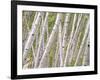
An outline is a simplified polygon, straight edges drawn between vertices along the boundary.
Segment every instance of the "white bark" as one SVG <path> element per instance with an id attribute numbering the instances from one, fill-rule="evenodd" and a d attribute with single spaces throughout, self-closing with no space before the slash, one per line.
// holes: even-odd
<path id="1" fill-rule="evenodd" d="M 72 60 L 74 52 L 74 50 L 76 46 L 78 38 L 78 35 L 80 30 L 82 26 L 79 25 L 82 18 L 82 14 L 81 13 L 78 17 L 78 20 L 76 25 L 76 29 L 71 43 L 72 43 L 71 55 L 70 56 L 68 64 L 70 64 Z"/>
<path id="2" fill-rule="evenodd" d="M 39 38 L 38 34 L 38 30 L 37 29 L 36 36 L 36 43 L 35 52 L 37 53 L 38 46 Z"/>
<path id="3" fill-rule="evenodd" d="M 89 26 L 89 21 L 88 19 L 85 31 L 84 36 L 82 40 L 82 43 L 81 43 L 79 51 L 75 62 L 74 66 L 76 66 L 79 60 L 80 55 L 84 44 L 86 40 L 87 34 L 88 36 Z"/>
<path id="4" fill-rule="evenodd" d="M 28 38 L 25 44 L 23 55 L 23 61 L 24 61 L 28 53 L 28 51 L 31 47 L 33 43 L 34 35 L 35 31 L 38 26 L 37 25 L 40 19 L 41 15 L 40 11 L 37 16 L 37 20 L 36 18 L 35 22 L 32 23 L 32 29 L 30 30 Z"/>
<path id="5" fill-rule="evenodd" d="M 70 55 L 71 44 L 74 33 L 75 25 L 76 18 L 76 14 L 74 14 L 73 25 L 72 26 L 72 30 L 70 35 L 70 39 L 68 45 L 66 52 L 66 54 L 64 62 L 64 65 L 65 67 L 68 60 L 69 55 L 68 57 L 69 53 Z"/>
<path id="6" fill-rule="evenodd" d="M 45 31 L 46 29 L 46 43 L 48 41 L 49 37 L 48 25 L 48 21 L 45 26 L 46 26 Z"/>
<path id="7" fill-rule="evenodd" d="M 64 66 L 63 65 L 63 59 L 62 46 L 62 35 L 61 30 L 62 32 L 62 26 L 60 21 L 59 28 L 59 51 L 60 63 L 60 67 Z"/>
<path id="8" fill-rule="evenodd" d="M 59 13 L 58 12 L 57 16 L 54 26 L 48 41 L 44 52 L 40 62 L 39 67 L 44 67 L 44 62 L 50 50 L 52 44 L 54 40 L 55 34 L 57 31 L 57 29 L 59 25 L 61 17 L 61 14 Z"/>
<path id="9" fill-rule="evenodd" d="M 34 21 L 34 23 L 38 15 L 38 12 L 35 13 Z"/>
<path id="10" fill-rule="evenodd" d="M 57 35 L 56 47 L 56 49 L 54 59 L 53 66 L 56 67 L 57 67 L 57 65 L 59 54 L 58 52 L 59 48 L 58 40 L 58 36 Z"/>
<path id="11" fill-rule="evenodd" d="M 46 26 L 45 26 L 48 20 L 48 13 L 47 11 L 45 19 L 42 26 L 41 26 L 43 29 L 41 35 L 40 33 L 40 37 L 38 49 L 35 62 L 35 66 L 33 67 L 37 67 L 39 62 L 39 58 L 41 46 L 44 50 L 44 39 L 43 41 L 45 30 Z"/>
<path id="12" fill-rule="evenodd" d="M 35 56 L 36 58 L 35 53 L 35 51 L 33 45 L 32 48 L 32 57 L 33 61 L 32 68 L 34 66 L 35 62 Z"/>
<path id="13" fill-rule="evenodd" d="M 88 37 L 86 41 L 84 54 L 83 56 L 83 60 L 82 64 L 83 66 L 87 66 L 89 62 L 87 59 L 89 59 L 89 55 L 88 57 L 89 53 L 89 44 L 90 46 L 89 41 L 89 35 L 88 33 Z"/>
<path id="14" fill-rule="evenodd" d="M 63 29 L 64 32 L 63 33 L 62 38 L 63 36 L 62 44 L 63 52 L 62 50 L 63 54 L 63 62 L 64 60 L 65 48 L 67 44 L 66 45 L 67 37 L 67 33 L 69 21 L 69 18 L 70 14 L 68 12 L 65 16 L 64 24 Z"/>

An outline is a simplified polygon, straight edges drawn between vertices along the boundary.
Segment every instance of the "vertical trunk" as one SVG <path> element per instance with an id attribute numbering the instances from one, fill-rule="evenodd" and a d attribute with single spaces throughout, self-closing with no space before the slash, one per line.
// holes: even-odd
<path id="1" fill-rule="evenodd" d="M 58 50 L 59 50 L 58 39 L 58 35 L 57 35 L 56 48 L 55 54 L 54 57 L 53 66 L 56 67 L 57 67 L 57 64 L 59 55 Z"/>
<path id="2" fill-rule="evenodd" d="M 78 17 L 77 24 L 76 25 L 76 29 L 74 35 L 72 39 L 72 42 L 70 43 L 72 43 L 71 56 L 70 56 L 68 64 L 70 64 L 71 63 L 74 52 L 75 47 L 77 47 L 76 44 L 77 44 L 78 36 L 79 32 L 81 28 L 80 23 L 82 18 L 82 14 L 81 13 Z"/>
<path id="3" fill-rule="evenodd" d="M 88 19 L 85 31 L 84 36 L 82 40 L 82 43 L 81 43 L 79 51 L 77 56 L 76 61 L 74 65 L 75 66 L 76 66 L 79 60 L 80 55 L 84 44 L 86 40 L 87 34 L 88 36 L 89 26 L 89 21 Z"/>
<path id="4" fill-rule="evenodd" d="M 47 37 L 47 41 L 45 42 L 47 42 L 49 37 L 48 26 L 48 22 L 46 23 L 46 27 Z"/>
<path id="5" fill-rule="evenodd" d="M 32 62 L 32 67 L 34 67 L 35 61 L 35 51 L 33 45 L 32 48 L 32 58 L 33 64 Z"/>
<path id="6" fill-rule="evenodd" d="M 88 35 L 85 46 L 85 51 L 84 52 L 82 65 L 85 66 L 89 65 L 89 59 L 88 61 L 89 57 L 88 54 L 89 56 L 89 35 Z"/>
<path id="7" fill-rule="evenodd" d="M 75 25 L 76 18 L 76 14 L 74 14 L 74 18 L 73 22 L 72 29 L 70 36 L 70 38 L 66 52 L 66 54 L 64 62 L 64 66 L 66 66 L 66 63 L 68 66 L 67 61 L 68 63 L 68 58 L 69 56 L 68 55 L 70 54 L 71 44 L 74 33 Z"/>
<path id="8" fill-rule="evenodd" d="M 55 23 L 52 31 L 48 41 L 44 52 L 40 62 L 39 67 L 44 67 L 44 62 L 50 50 L 52 44 L 54 40 L 55 34 L 57 31 L 58 26 L 59 26 L 61 15 L 59 12 L 57 15 L 56 22 Z"/>
<path id="9" fill-rule="evenodd" d="M 62 67 L 63 63 L 63 59 L 62 46 L 62 33 L 61 35 L 62 27 L 61 23 L 60 21 L 59 28 L 59 35 L 58 33 L 59 37 L 59 53 L 60 63 L 60 67 Z"/>
<path id="10" fill-rule="evenodd" d="M 44 28 L 42 30 L 42 34 L 41 32 L 40 37 L 38 49 L 35 62 L 35 67 L 34 65 L 35 69 L 38 65 L 39 63 L 39 55 L 41 55 L 43 54 L 40 54 L 41 48 L 44 49 L 44 39 L 43 41 L 44 37 L 45 29 L 46 26 L 45 26 L 48 20 L 48 13 L 46 13 L 46 16 L 42 26 L 40 27 Z"/>
<path id="11" fill-rule="evenodd" d="M 35 22 L 33 22 L 32 27 L 32 29 L 30 30 L 28 38 L 25 44 L 25 46 L 23 54 L 23 61 L 24 61 L 27 55 L 28 51 L 31 47 L 33 43 L 34 35 L 35 31 L 38 26 L 37 25 L 40 20 L 41 15 L 40 11 L 37 16 L 37 20 L 36 18 Z"/>
<path id="12" fill-rule="evenodd" d="M 62 36 L 63 37 L 62 40 L 62 44 L 63 52 L 62 50 L 63 54 L 63 62 L 64 60 L 65 49 L 67 38 L 67 33 L 69 21 L 69 18 L 70 14 L 69 13 L 65 15 L 65 17 L 63 29 L 64 32 Z"/>

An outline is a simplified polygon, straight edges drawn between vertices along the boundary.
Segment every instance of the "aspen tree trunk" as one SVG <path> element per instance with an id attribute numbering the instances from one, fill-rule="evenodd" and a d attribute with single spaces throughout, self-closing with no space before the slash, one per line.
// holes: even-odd
<path id="1" fill-rule="evenodd" d="M 22 35 L 23 33 L 22 38 L 23 46 L 22 49 L 23 47 L 22 51 L 24 51 L 24 48 L 27 36 L 29 31 L 27 30 L 29 30 L 27 17 L 27 13 L 25 12 L 23 12 L 23 16 L 22 21 L 23 24 L 21 25 L 23 26 L 22 31 Z"/>
<path id="2" fill-rule="evenodd" d="M 28 51 L 31 47 L 33 43 L 34 35 L 35 31 L 38 26 L 37 25 L 40 20 L 41 15 L 40 11 L 37 16 L 37 20 L 36 18 L 35 22 L 32 23 L 32 28 L 30 32 L 29 31 L 29 35 L 24 48 L 23 57 L 23 61 L 24 61 L 28 53 Z"/>
<path id="3" fill-rule="evenodd" d="M 88 54 L 89 56 L 89 33 L 87 39 L 85 46 L 85 51 L 83 57 L 83 61 L 82 65 L 84 66 L 89 65 L 88 62 L 89 64 L 89 59 L 88 61 L 89 57 Z"/>
<path id="4" fill-rule="evenodd" d="M 48 41 L 44 52 L 42 57 L 40 61 L 39 67 L 44 67 L 44 62 L 50 50 L 52 44 L 54 40 L 53 38 L 55 37 L 55 33 L 57 32 L 57 29 L 59 25 L 61 17 L 61 14 L 59 13 L 58 12 L 57 16 L 54 26 Z"/>
<path id="5" fill-rule="evenodd" d="M 34 21 L 33 21 L 34 23 L 38 15 L 38 12 L 35 13 Z"/>
<path id="6" fill-rule="evenodd" d="M 34 47 L 32 45 L 32 55 L 33 53 L 32 57 L 33 59 L 32 60 L 33 62 L 32 67 L 34 67 L 35 61 L 35 56 L 36 58 Z"/>
<path id="7" fill-rule="evenodd" d="M 41 55 L 40 52 L 41 47 L 44 46 L 44 41 L 43 40 L 45 31 L 45 27 L 47 26 L 45 26 L 48 20 L 48 13 L 46 13 L 46 16 L 42 26 L 41 26 L 43 29 L 41 35 L 40 33 L 40 37 L 39 44 L 37 54 L 35 62 L 35 67 L 34 65 L 35 69 L 38 65 L 39 61 L 39 55 Z"/>
<path id="8" fill-rule="evenodd" d="M 39 40 L 37 39 L 39 39 L 38 32 L 36 32 L 36 42 L 35 53 L 37 53 L 38 45 Z"/>
<path id="9" fill-rule="evenodd" d="M 46 28 L 47 38 L 47 42 L 46 40 L 47 43 L 49 36 L 48 27 L 48 23 L 47 21 Z"/>
<path id="10" fill-rule="evenodd" d="M 75 47 L 77 47 L 76 44 L 77 44 L 78 36 L 79 32 L 81 28 L 81 26 L 79 25 L 82 18 L 82 14 L 81 13 L 78 17 L 77 24 L 76 25 L 76 29 L 74 35 L 72 39 L 72 43 L 71 41 L 72 45 L 71 54 L 71 56 L 70 56 L 68 64 L 70 65 L 70 63 L 71 63 L 74 52 Z"/>
<path id="11" fill-rule="evenodd" d="M 63 65 L 63 59 L 62 46 L 62 35 L 61 30 L 62 32 L 62 26 L 60 21 L 59 28 L 59 51 L 60 63 L 60 67 L 64 66 Z"/>
<path id="12" fill-rule="evenodd" d="M 89 21 L 88 19 L 85 31 L 84 36 L 82 40 L 82 43 L 81 43 L 79 51 L 77 56 L 76 61 L 74 65 L 75 66 L 76 66 L 79 60 L 80 55 L 84 44 L 86 40 L 87 34 L 88 36 L 89 26 Z"/>
<path id="13" fill-rule="evenodd" d="M 33 52 L 37 53 L 38 43 L 38 37 L 39 39 L 38 32 L 38 28 L 37 30 L 35 38 L 36 36 L 36 44 L 35 51 Z M 38 15 L 38 12 L 35 13 L 34 21 L 34 23 Z M 40 25 L 39 22 L 38 24 Z"/>
<path id="14" fill-rule="evenodd" d="M 54 59 L 53 66 L 56 67 L 57 67 L 57 63 L 59 55 L 58 50 L 59 50 L 58 41 L 58 36 L 57 36 L 56 49 Z"/>
<path id="15" fill-rule="evenodd" d="M 64 62 L 64 65 L 65 67 L 68 60 L 68 57 L 70 56 L 68 56 L 70 53 L 71 44 L 74 32 L 75 27 L 76 15 L 77 14 L 74 14 L 73 25 L 72 26 L 72 30 L 70 35 L 70 39 L 68 45 L 66 52 L 66 54 Z"/>
<path id="16" fill-rule="evenodd" d="M 80 43 L 79 45 L 81 34 L 80 34 L 83 30 L 85 20 L 86 21 L 83 13 L 81 17 L 81 14 L 80 14 L 79 18 L 81 18 L 81 20 L 78 27 L 76 27 L 75 33 L 73 37 L 74 42 L 76 46 L 75 47 L 73 45 L 72 49 L 74 47 L 74 50 L 73 55 L 74 56 L 70 57 L 69 62 L 69 66 L 70 64 L 73 65 L 74 65 L 76 59 L 79 49 Z M 77 38 L 74 38 L 75 37 Z M 73 41 L 72 42 L 73 44 Z M 71 51 L 72 51 L 72 50 L 71 49 Z M 71 64 L 71 63 L 72 63 L 73 64 Z"/>
<path id="17" fill-rule="evenodd" d="M 64 25 L 63 28 L 64 34 L 62 35 L 63 37 L 62 45 L 63 51 L 62 50 L 63 56 L 63 62 L 64 60 L 65 48 L 66 43 L 67 39 L 67 31 L 68 27 L 69 19 L 70 14 L 69 13 L 65 15 Z"/>

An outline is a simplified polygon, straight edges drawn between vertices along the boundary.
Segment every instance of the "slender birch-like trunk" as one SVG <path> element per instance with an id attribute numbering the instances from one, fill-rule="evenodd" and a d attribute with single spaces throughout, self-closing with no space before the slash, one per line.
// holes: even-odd
<path id="1" fill-rule="evenodd" d="M 32 58 L 33 64 L 32 62 L 32 67 L 34 67 L 36 54 L 35 53 L 34 47 L 32 45 Z"/>
<path id="2" fill-rule="evenodd" d="M 63 29 L 64 32 L 62 36 L 63 37 L 62 40 L 62 44 L 63 52 L 62 50 L 63 56 L 63 62 L 64 60 L 65 48 L 65 47 L 67 44 L 66 45 L 67 37 L 67 33 L 69 21 L 69 16 L 71 15 L 69 13 L 65 15 L 65 17 Z"/>
<path id="3" fill-rule="evenodd" d="M 55 37 L 55 33 L 57 32 L 57 29 L 59 25 L 61 17 L 61 14 L 59 13 L 58 12 L 57 16 L 54 26 L 48 41 L 44 52 L 42 57 L 40 61 L 39 67 L 44 67 L 44 62 L 50 50 L 52 44 L 54 40 L 53 38 Z"/>
<path id="4" fill-rule="evenodd" d="M 43 39 L 44 39 L 45 28 L 47 27 L 45 26 L 48 20 L 48 12 L 46 13 L 46 16 L 42 26 L 41 27 L 43 28 L 42 33 L 40 34 L 39 46 L 38 46 L 37 56 L 36 55 L 35 66 L 34 67 L 37 67 L 39 62 L 39 55 L 40 55 L 40 50 L 42 46 L 44 50 L 44 40 Z M 43 26 L 43 27 L 42 27 Z"/>
<path id="5" fill-rule="evenodd" d="M 40 20 L 41 14 L 41 12 L 39 12 L 35 21 L 35 22 L 32 23 L 32 28 L 29 33 L 29 35 L 25 44 L 23 55 L 23 61 L 24 61 L 28 53 L 28 51 L 31 47 L 33 43 L 34 35 L 35 31 L 38 26 L 37 25 Z"/>
<path id="6" fill-rule="evenodd" d="M 82 43 L 81 43 L 79 51 L 75 62 L 74 66 L 76 66 L 79 60 L 80 55 L 84 44 L 86 40 L 87 34 L 88 36 L 89 26 L 89 21 L 88 19 L 85 31 L 84 36 L 82 40 Z"/>
<path id="7" fill-rule="evenodd" d="M 58 39 L 58 34 L 57 36 L 56 49 L 54 59 L 53 66 L 56 67 L 57 67 L 57 64 L 59 55 L 58 51 L 59 53 L 58 49 L 59 51 Z"/>
<path id="8" fill-rule="evenodd" d="M 46 30 L 47 36 L 47 40 L 46 43 L 48 41 L 49 37 L 48 25 L 48 21 L 46 24 Z"/>
<path id="9" fill-rule="evenodd" d="M 63 65 L 63 59 L 62 46 L 62 35 L 61 30 L 62 32 L 62 26 L 60 21 L 59 28 L 59 51 L 60 63 L 60 67 L 64 66 Z"/>
<path id="10" fill-rule="evenodd" d="M 74 14 L 73 25 L 72 26 L 72 30 L 70 35 L 70 39 L 68 45 L 66 52 L 66 54 L 64 62 L 64 66 L 66 66 L 68 59 L 69 56 L 68 55 L 70 54 L 71 44 L 74 32 L 75 27 L 76 15 L 77 14 Z"/>
<path id="11" fill-rule="evenodd" d="M 89 33 L 87 39 L 85 46 L 85 51 L 83 57 L 82 65 L 84 66 L 89 65 L 88 63 L 90 62 L 88 61 L 89 57 L 88 54 L 89 56 Z"/>
<path id="12" fill-rule="evenodd" d="M 76 25 L 76 29 L 74 35 L 72 39 L 72 43 L 71 41 L 72 45 L 71 53 L 68 64 L 70 65 L 73 57 L 75 47 L 77 47 L 76 44 L 77 44 L 78 36 L 80 30 L 82 26 L 80 26 L 80 23 L 82 18 L 82 14 L 81 13 L 78 17 L 77 24 Z"/>

